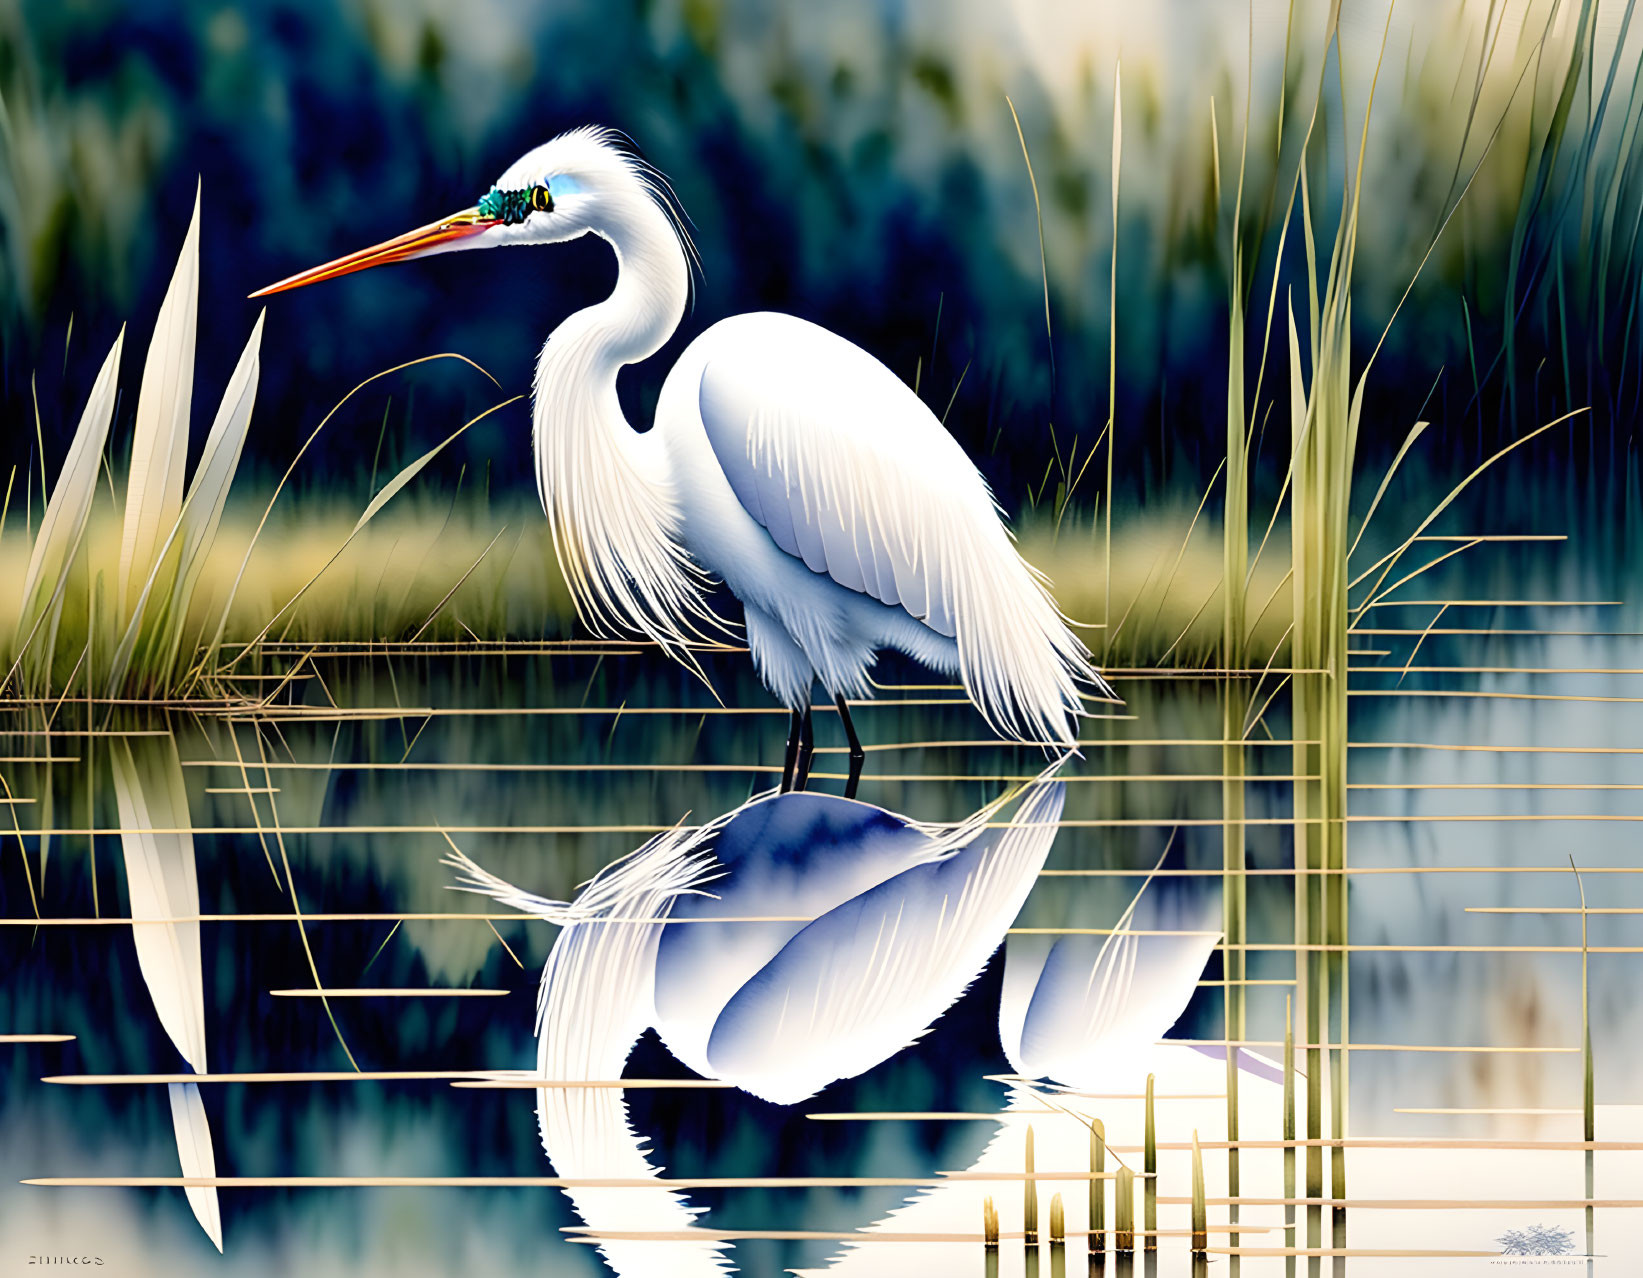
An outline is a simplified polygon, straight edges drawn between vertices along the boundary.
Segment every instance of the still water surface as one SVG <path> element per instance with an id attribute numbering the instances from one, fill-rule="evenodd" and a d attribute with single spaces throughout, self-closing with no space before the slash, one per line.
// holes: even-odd
<path id="1" fill-rule="evenodd" d="M 1410 656 L 1437 603 L 1374 609 L 1351 680 L 1350 942 L 1351 1135 L 1571 1143 L 1581 1137 L 1580 898 L 1569 857 L 1585 872 L 1589 919 L 1590 1002 L 1600 1141 L 1643 1141 L 1642 1006 L 1636 996 L 1643 898 L 1635 836 L 1643 810 L 1643 615 L 1625 599 L 1625 574 L 1557 546 L 1496 549 L 1463 576 L 1432 573 L 1404 598 L 1592 600 L 1587 606 L 1450 607 Z M 701 686 L 651 654 L 592 644 L 500 656 L 323 652 L 262 716 L 120 721 L 133 737 L 80 737 L 67 707 L 49 748 L 73 762 L 3 764 L 20 828 L 56 827 L 48 849 L 4 841 L 4 916 L 66 918 L 130 916 L 110 755 L 127 747 L 140 765 L 183 780 L 202 915 L 289 914 L 288 874 L 304 915 L 506 911 L 451 891 L 450 846 L 525 890 L 558 900 L 659 830 L 725 815 L 774 783 L 785 727 L 735 656 L 709 664 L 726 713 Z M 564 1232 L 582 1223 L 556 1188 L 223 1188 L 220 1258 L 176 1188 L 23 1187 L 29 1177 L 177 1177 L 180 1168 L 165 1086 L 45 1084 L 43 1076 L 187 1071 L 157 1015 L 127 924 L 5 926 L 0 1031 L 75 1035 L 72 1043 L 0 1045 L 0 1272 L 23 1271 L 29 1255 L 100 1256 L 110 1274 L 426 1274 L 609 1273 L 594 1248 Z M 310 919 L 303 932 L 288 918 L 200 925 L 205 1038 L 213 1072 L 389 1071 L 534 1069 L 537 982 L 558 930 L 537 920 Z M 1139 1100 L 1044 1096 L 1009 1084 L 998 1020 L 1007 952 L 1043 942 L 1015 934 L 928 1034 L 873 1069 L 789 1107 L 727 1089 L 629 1090 L 631 1124 L 670 1178 L 924 1179 L 966 1169 L 1019 1175 L 1030 1122 L 1041 1174 L 1088 1171 L 1088 1115 L 1104 1119 L 1116 1158 L 1141 1141 Z M 1214 679 L 1134 674 L 1114 678 L 1127 705 L 1089 725 L 1085 755 L 1067 766 L 1063 824 L 1016 927 L 1111 929 L 1159 857 L 1170 871 L 1147 888 L 1155 917 L 1219 927 L 1221 751 Z M 219 1177 L 548 1177 L 532 1090 L 454 1087 L 442 1078 L 203 1084 Z M 1496 1253 L 1507 1230 L 1564 1227 L 1584 1250 L 1583 1212 L 1584 1167 L 1579 1151 L 1402 1148 L 1351 1152 L 1353 1199 L 1529 1200 L 1534 1206 L 1423 1210 L 1367 1207 L 1348 1213 L 1350 1248 Z M 884 699 L 857 717 L 870 753 L 861 799 L 923 823 L 959 821 L 1044 766 L 1037 753 L 990 744 L 979 717 L 911 669 L 886 667 Z M 1020 1179 L 919 1190 L 899 1184 L 689 1189 L 712 1230 L 979 1234 L 983 1194 L 1001 1204 L 1001 1273 L 1022 1272 Z M 1141 1048 L 1111 1062 L 1110 1096 L 1136 1097 L 1151 1071 L 1158 1079 L 1160 1229 L 1186 1229 L 1190 1139 L 1223 1140 L 1225 1068 L 1211 1048 Z M 723 1254 L 744 1273 L 982 1273 L 980 1243 L 866 1241 L 743 1239 Z M 1290 879 L 1276 872 L 1250 878 L 1250 962 L 1250 1051 L 1275 1061 L 1294 967 Z M 1249 746 L 1249 866 L 1288 869 L 1291 759 L 1281 693 Z M 1278 1074 L 1254 1061 L 1240 1088 L 1245 1140 L 1280 1137 Z M 1629 1273 L 1642 1210 L 1598 1208 L 1595 1272 Z M 1170 1036 L 1221 1039 L 1220 957 L 1212 956 Z M 1643 1201 L 1643 1152 L 1599 1152 L 1595 1197 Z M 622 1250 L 625 1273 L 685 1274 L 701 1244 L 645 1243 Z M 1065 1194 L 1072 1269 L 1084 1266 L 1085 1183 L 1043 1180 L 1040 1195 Z M 693 1078 L 649 1032 L 625 1066 L 630 1079 Z M 1363 1258 L 1346 1272 L 1479 1272 L 1493 1261 Z M 501 991 L 483 996 L 332 998 L 274 996 L 316 985 L 332 988 Z M 1245 1152 L 1242 1194 L 1282 1198 L 1279 1154 Z M 1213 1247 L 1226 1245 L 1225 1153 L 1205 1151 Z M 1281 1206 L 1244 1208 L 1246 1247 L 1283 1247 Z M 841 787 L 843 741 L 821 715 L 817 789 Z M 1185 1237 L 1164 1237 L 1153 1267 L 1164 1275 L 1191 1272 Z M 14 735 L 6 755 L 41 756 L 48 737 Z M 1283 1273 L 1283 1259 L 1248 1256 L 1242 1273 Z"/>

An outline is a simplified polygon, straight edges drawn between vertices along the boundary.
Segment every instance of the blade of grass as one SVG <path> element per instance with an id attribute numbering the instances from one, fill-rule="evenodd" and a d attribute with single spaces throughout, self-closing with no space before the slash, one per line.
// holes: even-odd
<path id="1" fill-rule="evenodd" d="M 1041 266 L 1041 272 L 1047 340 L 1047 348 L 1051 385 L 1051 400 L 1053 404 L 1055 376 L 1053 335 L 1042 210 L 1039 193 L 1022 127 L 1012 100 L 1006 94 L 1006 99 L 1023 153 L 1034 202 Z"/>
<path id="2" fill-rule="evenodd" d="M 256 546 L 275 504 L 307 450 L 325 427 L 351 398 L 367 385 L 389 375 L 421 364 L 444 359 L 453 359 L 473 367 L 496 385 L 501 386 L 486 370 L 468 357 L 453 353 L 440 353 L 404 362 L 374 374 L 359 383 L 340 399 L 306 438 L 281 478 L 253 533 L 233 583 L 224 602 L 216 631 L 202 664 L 203 671 L 215 669 L 234 600 Z"/>
<path id="3" fill-rule="evenodd" d="M 1092 1254 L 1105 1251 L 1105 1166 L 1106 1144 L 1104 1123 L 1098 1119 L 1092 1119 L 1090 1124 L 1091 1138 L 1090 1168 L 1093 1173 L 1088 1190 L 1089 1204 L 1089 1236 L 1088 1247 Z"/>
<path id="4" fill-rule="evenodd" d="M 1106 425 L 1106 471 L 1103 498 L 1105 604 L 1103 614 L 1103 626 L 1111 625 L 1111 584 L 1112 580 L 1111 529 L 1113 499 L 1114 447 L 1116 439 L 1116 350 L 1117 342 L 1116 309 L 1118 261 L 1118 241 L 1122 146 L 1122 105 L 1121 62 L 1115 62 L 1111 166 L 1111 204 L 1112 242 L 1110 266 L 1109 310 L 1108 415 Z M 1112 631 L 1107 630 L 1105 644 L 1110 652 Z"/>
<path id="5" fill-rule="evenodd" d="M 326 562 L 270 619 L 259 632 L 223 669 L 228 672 L 252 652 L 278 621 L 299 602 L 331 565 L 335 563 L 377 512 L 451 442 L 487 416 L 524 398 L 519 394 L 490 407 L 466 422 L 448 437 L 404 468 L 372 499 L 354 527 L 337 550 Z"/>
<path id="6" fill-rule="evenodd" d="M 409 642 L 415 643 L 433 622 L 440 612 L 479 566 L 508 528 L 505 523 L 469 567 L 438 602 L 418 629 L 411 637 Z"/>

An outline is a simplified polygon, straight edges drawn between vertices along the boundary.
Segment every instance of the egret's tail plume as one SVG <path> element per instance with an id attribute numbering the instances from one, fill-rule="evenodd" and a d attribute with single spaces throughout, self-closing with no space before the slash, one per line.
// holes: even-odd
<path id="1" fill-rule="evenodd" d="M 667 831 L 597 875 L 572 902 L 554 901 L 528 893 L 485 871 L 460 852 L 444 859 L 460 876 L 454 890 L 474 892 L 564 926 L 543 971 L 537 1009 L 538 1077 L 559 1082 L 618 1079 L 635 1042 L 652 1021 L 655 951 L 663 920 L 677 896 L 700 891 L 715 875 L 710 846 L 719 823 Z M 541 1141 L 557 1175 L 576 1180 L 653 1181 L 662 1171 L 648 1160 L 646 1144 L 631 1127 L 621 1088 L 544 1086 L 537 1094 Z M 591 1233 L 688 1230 L 699 1211 L 675 1190 L 640 1187 L 574 1187 L 565 1191 Z M 670 1278 L 713 1278 L 729 1268 L 720 1243 L 672 1243 L 665 1263 Z M 609 1240 L 599 1245 L 607 1262 L 618 1275 L 654 1274 L 657 1257 L 654 1243 Z"/>
<path id="2" fill-rule="evenodd" d="M 1093 663 L 1090 652 L 1074 633 L 1051 597 L 1046 579 L 1020 556 L 998 529 L 984 529 L 972 534 L 986 546 L 977 546 L 974 553 L 954 557 L 958 575 L 972 578 L 953 591 L 954 601 L 973 600 L 975 605 L 954 607 L 961 676 L 966 691 L 988 722 L 1004 736 L 1068 748 L 1076 746 L 1079 721 L 1085 714 L 1082 693 L 1119 700 Z"/>

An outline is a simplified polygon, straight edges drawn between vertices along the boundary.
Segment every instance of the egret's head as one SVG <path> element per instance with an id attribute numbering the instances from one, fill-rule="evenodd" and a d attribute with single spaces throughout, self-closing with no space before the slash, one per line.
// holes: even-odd
<path id="1" fill-rule="evenodd" d="M 509 245 L 558 243 L 592 232 L 608 234 L 632 218 L 659 208 L 670 217 L 683 240 L 683 230 L 669 205 L 664 180 L 621 146 L 616 135 L 605 129 L 583 128 L 562 135 L 517 159 L 473 206 L 429 225 L 282 280 L 251 295 L 257 297 L 325 280 L 371 267 L 451 251 Z"/>

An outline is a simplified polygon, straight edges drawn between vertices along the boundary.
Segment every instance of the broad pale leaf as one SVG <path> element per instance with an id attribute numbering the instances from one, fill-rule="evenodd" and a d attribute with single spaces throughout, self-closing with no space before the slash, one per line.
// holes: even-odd
<path id="1" fill-rule="evenodd" d="M 175 610 L 179 616 L 186 611 L 187 601 L 216 533 L 243 448 L 258 387 L 260 372 L 260 347 L 266 310 L 260 313 L 226 389 L 200 459 L 181 514 L 181 548 L 176 597 L 183 607 Z"/>
<path id="2" fill-rule="evenodd" d="M 26 636 L 40 616 L 46 601 L 55 596 L 59 604 L 70 565 L 94 498 L 98 471 L 116 396 L 118 367 L 123 345 L 123 328 L 98 374 L 47 507 L 32 552 L 21 597 L 20 633 Z"/>
<path id="3" fill-rule="evenodd" d="M 218 527 L 243 447 L 259 378 L 259 356 L 264 312 L 259 317 L 228 385 L 181 512 L 155 555 L 139 596 L 131 606 L 126 629 L 111 661 L 107 695 L 117 695 L 133 662 L 153 592 L 160 585 L 161 571 L 174 544 L 181 545 L 174 572 L 170 577 L 170 598 L 162 597 L 161 625 L 170 633 L 149 634 L 144 645 L 145 662 L 153 658 L 157 649 L 163 649 L 162 668 L 170 668 L 180 649 L 191 597 Z"/>
<path id="4" fill-rule="evenodd" d="M 137 409 L 127 487 L 118 582 L 122 620 L 148 576 L 158 548 L 177 519 L 182 502 L 194 362 L 198 282 L 198 236 L 200 203 L 197 191 L 193 214 L 170 286 L 162 304 L 146 359 Z"/>
<path id="5" fill-rule="evenodd" d="M 207 1069 L 195 857 L 180 759 L 173 737 L 118 738 L 111 752 L 112 772 L 119 815 L 134 940 L 141 971 L 163 1028 L 195 1073 Z M 184 1177 L 215 1177 L 211 1135 L 196 1084 L 170 1084 L 169 1095 L 180 1164 Z M 197 1219 L 220 1252 L 222 1248 L 220 1215 L 215 1187 L 187 1187 L 184 1192 Z"/>

